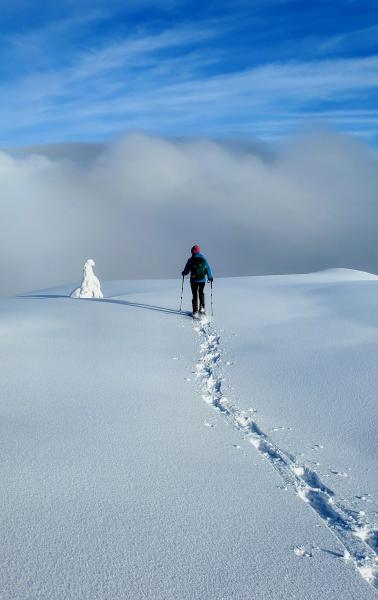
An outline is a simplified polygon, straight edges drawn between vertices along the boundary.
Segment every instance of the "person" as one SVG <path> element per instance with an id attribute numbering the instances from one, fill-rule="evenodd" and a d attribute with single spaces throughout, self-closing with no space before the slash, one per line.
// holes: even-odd
<path id="1" fill-rule="evenodd" d="M 204 291 L 206 279 L 210 282 L 213 282 L 213 275 L 209 264 L 201 252 L 201 249 L 199 245 L 194 245 L 191 249 L 191 256 L 188 260 L 182 274 L 183 278 L 190 273 L 190 281 L 192 293 L 192 298 L 193 316 L 198 316 L 198 311 L 201 313 L 205 313 L 205 296 Z"/>

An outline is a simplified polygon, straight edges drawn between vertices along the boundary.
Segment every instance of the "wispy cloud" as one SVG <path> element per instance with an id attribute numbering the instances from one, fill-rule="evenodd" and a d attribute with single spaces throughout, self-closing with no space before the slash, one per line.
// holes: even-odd
<path id="1" fill-rule="evenodd" d="M 129 4 L 126 19 L 123 3 L 113 2 L 105 9 L 95 2 L 87 14 L 82 10 L 47 22 L 38 28 L 4 34 L 0 41 L 0 49 L 5 49 L 5 74 L 0 80 L 2 145 L 24 143 L 104 137 L 130 129 L 143 129 L 156 133 L 175 135 L 194 133 L 212 134 L 257 133 L 268 138 L 295 130 L 303 121 L 324 119 L 341 130 L 367 135 L 374 121 L 368 112 L 376 106 L 378 82 L 378 53 L 366 53 L 372 46 L 376 29 L 373 25 L 324 34 L 317 30 L 309 36 L 306 29 L 300 37 L 295 29 L 295 40 L 280 40 L 273 44 L 268 25 L 269 11 L 262 2 L 248 3 L 242 1 L 235 3 L 234 14 L 224 13 L 226 3 L 219 3 L 217 12 L 205 12 L 201 24 L 193 23 L 189 13 L 178 19 L 179 10 L 191 2 L 163 1 L 155 6 L 172 13 L 170 27 L 161 16 L 144 22 L 133 15 L 142 6 L 136 2 Z M 276 11 L 287 20 L 293 3 L 272 0 Z M 308 14 L 298 11 L 297 22 L 304 23 Z M 360 55 L 353 56 L 355 48 L 364 49 Z M 144 0 L 143 7 L 151 6 L 150 1 Z"/>
<path id="2" fill-rule="evenodd" d="M 206 30 L 175 30 L 156 35 L 115 42 L 108 46 L 78 57 L 74 64 L 60 72 L 39 73 L 24 77 L 1 92 L 7 106 L 0 111 L 3 133 L 19 126 L 30 128 L 39 125 L 59 127 L 72 134 L 95 129 L 99 133 L 109 134 L 126 129 L 145 128 L 155 132 L 184 134 L 189 133 L 195 128 L 207 134 L 215 134 L 225 130 L 234 131 L 253 127 L 256 132 L 269 134 L 282 132 L 282 125 L 277 127 L 279 119 L 287 123 L 323 118 L 336 125 L 370 126 L 372 122 L 370 112 L 360 112 L 357 122 L 353 102 L 362 95 L 378 91 L 378 57 L 275 63 L 237 72 L 214 74 L 208 73 L 218 59 L 209 55 L 204 61 L 202 53 L 188 52 L 180 56 L 164 55 L 165 51 L 178 47 L 183 49 L 194 36 L 199 40 L 208 40 L 213 32 Z M 317 102 L 317 112 L 312 107 Z"/>

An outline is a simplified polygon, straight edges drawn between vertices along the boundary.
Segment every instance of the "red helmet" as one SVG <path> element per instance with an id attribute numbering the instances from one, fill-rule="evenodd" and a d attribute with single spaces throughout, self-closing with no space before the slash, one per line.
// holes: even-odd
<path id="1" fill-rule="evenodd" d="M 191 253 L 194 254 L 201 253 L 201 249 L 199 245 L 194 245 L 191 249 Z"/>

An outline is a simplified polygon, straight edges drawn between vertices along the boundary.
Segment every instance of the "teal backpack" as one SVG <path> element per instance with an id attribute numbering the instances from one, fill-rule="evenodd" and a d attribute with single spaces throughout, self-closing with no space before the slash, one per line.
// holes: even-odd
<path id="1" fill-rule="evenodd" d="M 206 261 L 203 257 L 197 256 L 193 256 L 191 259 L 190 271 L 191 275 L 191 279 L 196 280 L 201 280 L 206 278 L 207 274 L 207 270 Z"/>

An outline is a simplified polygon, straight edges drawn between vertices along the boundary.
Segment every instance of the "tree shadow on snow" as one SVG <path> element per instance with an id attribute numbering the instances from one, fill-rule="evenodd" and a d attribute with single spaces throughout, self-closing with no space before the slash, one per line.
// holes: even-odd
<path id="1" fill-rule="evenodd" d="M 325 548 L 320 548 L 321 551 L 337 558 L 343 558 L 344 556 L 345 555 L 341 552 L 339 552 Z"/>
<path id="2" fill-rule="evenodd" d="M 50 294 L 33 294 L 29 295 L 20 295 L 16 298 L 29 299 L 68 299 L 76 301 L 78 300 L 83 301 L 107 303 L 115 304 L 150 310 L 176 315 L 185 316 L 190 316 L 191 313 L 161 306 L 142 303 L 133 302 L 111 298 L 79 298 L 81 299 L 72 298 L 68 295 Z"/>

